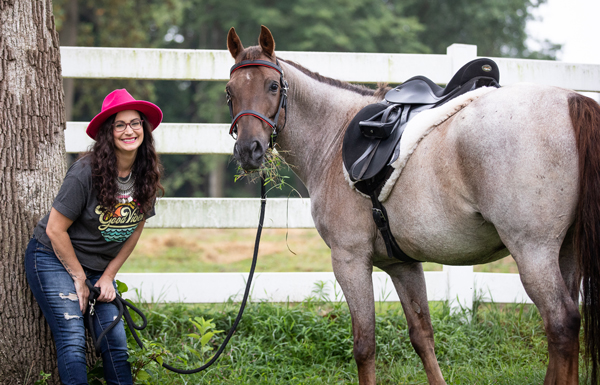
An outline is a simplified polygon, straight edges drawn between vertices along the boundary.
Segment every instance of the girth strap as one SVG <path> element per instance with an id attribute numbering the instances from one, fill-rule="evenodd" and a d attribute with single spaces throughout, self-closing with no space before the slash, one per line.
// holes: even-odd
<path id="1" fill-rule="evenodd" d="M 385 208 L 377 198 L 373 191 L 370 195 L 373 205 L 372 212 L 374 221 L 382 235 L 386 248 L 388 256 L 393 257 L 404 262 L 419 262 L 406 254 L 401 250 L 391 232 L 388 219 L 387 213 Z"/>

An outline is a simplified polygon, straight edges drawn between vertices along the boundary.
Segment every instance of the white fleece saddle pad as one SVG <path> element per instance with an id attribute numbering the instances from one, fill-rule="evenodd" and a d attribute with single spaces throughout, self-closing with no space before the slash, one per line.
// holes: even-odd
<path id="1" fill-rule="evenodd" d="M 439 107 L 424 111 L 420 113 L 408 122 L 400 141 L 400 149 L 399 156 L 391 165 L 394 170 L 384 185 L 378 199 L 383 203 L 389 196 L 395 183 L 399 177 L 408 160 L 423 138 L 448 119 L 479 97 L 498 88 L 493 87 L 482 87 L 462 95 Z M 354 190 L 355 182 L 351 181 L 349 176 L 343 164 L 341 165 L 346 179 Z M 362 195 L 369 199 L 368 196 L 359 192 Z"/>

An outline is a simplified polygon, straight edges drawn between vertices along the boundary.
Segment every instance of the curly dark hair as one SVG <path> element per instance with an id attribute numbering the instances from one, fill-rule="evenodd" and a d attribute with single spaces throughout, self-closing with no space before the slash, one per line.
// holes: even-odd
<path id="1" fill-rule="evenodd" d="M 92 182 L 94 189 L 98 192 L 97 199 L 101 206 L 112 211 L 118 202 L 116 197 L 117 187 L 116 179 L 118 175 L 117 162 L 112 125 L 117 114 L 113 114 L 101 125 L 96 137 L 96 141 L 91 150 L 83 156 L 89 156 L 92 170 Z M 143 122 L 144 139 L 138 148 L 132 171 L 135 178 L 134 191 L 134 198 L 143 213 L 149 212 L 152 208 L 158 194 L 164 195 L 164 189 L 160 182 L 160 178 L 163 169 L 155 149 L 152 133 L 153 128 L 144 115 L 138 111 Z"/>

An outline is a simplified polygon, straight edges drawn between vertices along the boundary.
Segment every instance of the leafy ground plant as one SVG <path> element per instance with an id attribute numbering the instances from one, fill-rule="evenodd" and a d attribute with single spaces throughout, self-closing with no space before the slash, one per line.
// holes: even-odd
<path id="1" fill-rule="evenodd" d="M 128 334 L 129 358 L 132 368 L 134 383 L 139 384 L 156 384 L 160 376 L 166 369 L 162 368 L 163 361 L 173 366 L 180 365 L 187 367 L 198 367 L 211 358 L 213 347 L 210 341 L 223 330 L 216 330 L 212 319 L 207 320 L 201 316 L 188 317 L 187 323 L 183 322 L 181 326 L 176 324 L 181 320 L 175 320 L 173 324 L 165 315 L 152 310 L 151 315 L 156 315 L 164 319 L 163 331 L 172 330 L 173 327 L 180 332 L 178 344 L 172 344 L 167 348 L 166 334 L 162 334 L 163 338 L 156 340 L 140 337 L 145 349 L 140 349 L 136 342 L 130 329 L 126 328 Z M 117 283 L 124 286 L 122 282 Z"/>
<path id="2" fill-rule="evenodd" d="M 212 366 L 203 372 L 188 376 L 173 374 L 159 367 L 148 369 L 149 378 L 140 383 L 163 384 L 346 384 L 357 383 L 357 374 L 352 352 L 351 318 L 345 302 L 326 301 L 322 295 L 299 303 L 278 303 L 256 302 L 248 304 L 241 323 L 221 358 Z M 476 300 L 477 311 L 466 310 L 454 315 L 446 303 L 434 302 L 430 304 L 438 359 L 447 384 L 538 384 L 543 382 L 547 364 L 547 345 L 541 318 L 535 306 L 523 304 L 484 304 Z M 188 305 L 179 303 L 159 304 L 138 304 L 148 316 L 149 326 L 143 333 L 148 338 L 153 338 L 176 357 L 182 357 L 178 362 L 182 368 L 196 367 L 200 358 L 188 351 L 187 345 L 201 354 L 204 346 L 215 349 L 225 336 L 218 332 L 203 346 L 198 338 L 188 335 L 195 333 L 200 337 L 201 329 L 189 320 L 204 319 L 204 331 L 229 330 L 238 311 L 238 304 L 231 301 L 223 304 Z M 426 384 L 427 380 L 422 364 L 411 345 L 407 325 L 399 302 L 381 302 L 376 309 L 377 372 L 378 384 Z M 202 357 L 206 360 L 213 351 L 206 351 Z M 580 380 L 585 383 L 583 373 Z"/>
<path id="3" fill-rule="evenodd" d="M 40 379 L 34 382 L 34 385 L 47 385 L 48 383 L 47 381 L 51 378 L 51 374 L 46 373 L 43 371 L 41 371 L 40 374 Z"/>
<path id="4" fill-rule="evenodd" d="M 163 362 L 179 364 L 184 366 L 196 365 L 195 368 L 212 358 L 213 345 L 212 341 L 213 337 L 224 331 L 216 329 L 212 319 L 207 320 L 201 316 L 195 316 L 187 318 L 187 323 L 180 319 L 173 320 L 169 313 L 163 313 L 153 310 L 153 306 L 146 303 L 144 313 L 150 314 L 149 319 L 153 325 L 152 331 L 156 332 L 157 317 L 163 321 L 161 338 L 154 340 L 138 335 L 145 348 L 140 348 L 132 333 L 140 333 L 130 329 L 126 323 L 125 328 L 128 337 L 129 359 L 131 366 L 134 384 L 140 384 L 149 385 L 161 383 L 166 370 L 162 366 Z M 93 385 L 104 385 L 102 361 L 98 360 L 93 367 L 88 370 L 88 384 Z M 126 284 L 117 280 L 117 287 L 120 294 L 127 292 L 128 288 Z M 134 319 L 139 316 L 135 312 L 129 311 L 136 324 L 141 324 L 140 320 Z M 173 344 L 174 334 L 173 329 L 177 330 L 179 340 L 177 344 Z M 50 375 L 46 375 L 38 384 L 43 385 Z M 142 305 L 137 303 L 136 307 Z"/>

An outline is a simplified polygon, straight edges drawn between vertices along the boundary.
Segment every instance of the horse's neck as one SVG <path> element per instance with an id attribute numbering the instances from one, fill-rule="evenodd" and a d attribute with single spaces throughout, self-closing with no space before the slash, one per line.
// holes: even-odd
<path id="1" fill-rule="evenodd" d="M 342 141 L 346 126 L 359 109 L 370 103 L 377 102 L 375 97 L 361 95 L 353 91 L 339 88 L 316 80 L 302 73 L 298 70 L 284 63 L 284 70 L 290 86 L 288 97 L 287 121 L 286 126 L 279 137 L 278 141 L 283 156 L 310 191 L 323 181 L 324 175 L 330 167 L 337 167 L 341 170 L 342 165 L 341 154 Z"/>

